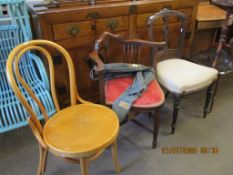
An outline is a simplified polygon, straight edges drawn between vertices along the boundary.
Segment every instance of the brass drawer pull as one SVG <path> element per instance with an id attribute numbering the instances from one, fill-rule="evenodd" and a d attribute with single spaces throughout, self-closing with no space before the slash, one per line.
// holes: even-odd
<path id="1" fill-rule="evenodd" d="M 79 26 L 72 26 L 68 28 L 68 34 L 73 37 L 75 37 L 79 32 L 80 34 L 80 30 Z"/>
<path id="2" fill-rule="evenodd" d="M 107 22 L 107 27 L 111 29 L 111 31 L 114 31 L 118 28 L 119 24 L 118 20 L 114 19 L 110 20 Z"/>

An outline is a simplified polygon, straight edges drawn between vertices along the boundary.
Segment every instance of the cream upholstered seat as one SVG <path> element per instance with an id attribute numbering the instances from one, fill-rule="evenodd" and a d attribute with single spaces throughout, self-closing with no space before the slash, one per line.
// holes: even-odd
<path id="1" fill-rule="evenodd" d="M 169 91 L 181 94 L 189 93 L 190 92 L 199 90 L 209 86 L 216 78 L 217 80 L 218 72 L 216 69 L 203 66 L 182 59 L 178 59 L 174 58 L 175 59 L 170 59 L 162 61 L 157 64 L 157 76 L 160 83 Z"/>

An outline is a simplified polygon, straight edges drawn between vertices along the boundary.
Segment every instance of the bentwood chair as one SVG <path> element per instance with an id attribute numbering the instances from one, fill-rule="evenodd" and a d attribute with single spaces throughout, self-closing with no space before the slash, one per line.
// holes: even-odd
<path id="1" fill-rule="evenodd" d="M 119 121 L 115 113 L 110 109 L 104 106 L 92 104 L 82 99 L 79 95 L 77 90 L 74 66 L 70 56 L 66 50 L 56 43 L 44 40 L 32 40 L 18 46 L 11 52 L 7 61 L 7 78 L 15 94 L 26 110 L 28 114 L 28 121 L 33 133 L 37 140 L 39 145 L 39 154 L 40 160 L 37 175 L 42 175 L 45 170 L 46 158 L 48 151 L 59 157 L 74 163 L 80 163 L 82 175 L 88 175 L 88 169 L 87 165 L 88 161 L 92 160 L 99 156 L 107 147 L 111 145 L 114 164 L 117 173 L 121 171 L 118 163 L 116 141 L 119 130 Z M 35 92 L 30 85 L 23 78 L 19 69 L 19 64 L 24 54 L 30 50 L 39 51 L 47 60 L 49 67 L 50 82 L 52 98 L 57 112 L 50 118 L 49 118 L 44 106 L 42 105 L 40 96 L 35 95 Z M 71 106 L 61 110 L 56 96 L 54 72 L 54 67 L 51 55 L 44 47 L 51 48 L 60 52 L 67 62 L 69 72 L 70 90 Z M 37 105 L 46 122 L 43 127 L 38 118 L 38 111 L 34 111 L 32 105 Z M 34 103 L 29 102 L 25 96 L 31 96 Z M 77 105 L 78 100 L 81 104 Z"/>
<path id="2" fill-rule="evenodd" d="M 184 44 L 186 32 L 186 27 L 187 23 L 185 15 L 183 13 L 173 10 L 163 9 L 163 10 L 149 17 L 147 22 L 149 31 L 149 36 L 152 41 L 156 40 L 154 24 L 160 20 L 163 21 L 163 29 L 162 33 L 163 35 L 163 39 L 167 44 L 165 48 L 159 52 L 157 60 L 160 60 L 156 66 L 157 78 L 160 83 L 167 91 L 166 97 L 170 93 L 174 97 L 173 113 L 172 128 L 171 133 L 174 134 L 180 106 L 180 102 L 182 98 L 186 95 L 195 93 L 208 88 L 205 105 L 203 117 L 205 118 L 210 111 L 210 107 L 213 100 L 213 96 L 217 78 L 218 76 L 218 70 L 204 66 L 199 65 L 183 59 L 181 59 L 181 56 Z M 169 25 L 169 21 L 171 18 L 176 19 L 180 25 L 178 32 L 180 32 L 180 36 L 177 43 L 177 48 L 173 48 L 168 44 L 170 40 L 175 40 L 171 34 L 168 33 L 175 30 Z"/>
<path id="3" fill-rule="evenodd" d="M 95 48 L 93 52 L 89 54 L 89 56 L 96 66 L 95 71 L 99 81 L 100 95 L 100 103 L 111 107 L 116 99 L 133 83 L 133 77 L 129 76 L 116 78 L 109 80 L 105 80 L 104 73 L 104 63 L 127 63 L 148 65 L 152 66 L 154 61 L 154 54 L 159 48 L 164 46 L 166 44 L 163 42 L 159 43 L 155 42 L 150 42 L 136 39 L 132 40 L 125 40 L 119 35 L 115 35 L 105 31 L 95 43 Z M 162 105 L 164 102 L 164 94 L 155 78 L 150 83 L 147 88 L 136 101 L 134 101 L 131 108 L 128 116 L 121 123 L 125 123 L 129 119 L 133 119 L 132 121 L 137 124 L 152 132 L 153 134 L 153 139 L 152 146 L 154 149 L 157 145 L 157 142 L 159 127 L 160 112 Z M 152 113 L 154 116 L 154 126 L 153 131 L 144 124 L 135 118 L 134 116 L 141 112 L 145 112 L 151 115 Z M 147 53 L 154 53 L 150 54 Z"/>

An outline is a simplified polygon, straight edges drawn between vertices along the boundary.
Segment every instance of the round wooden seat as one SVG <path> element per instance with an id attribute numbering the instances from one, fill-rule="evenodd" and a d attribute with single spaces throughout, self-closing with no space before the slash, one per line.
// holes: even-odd
<path id="1" fill-rule="evenodd" d="M 119 123 L 118 118 L 114 112 L 108 108 L 103 106 L 91 104 L 81 104 L 72 106 L 60 111 L 47 121 L 44 127 L 43 134 L 44 140 L 49 148 L 51 152 L 60 156 L 71 158 L 77 158 L 80 156 L 86 156 L 90 155 L 95 154 L 102 150 L 113 143 L 118 135 L 119 129 Z"/>

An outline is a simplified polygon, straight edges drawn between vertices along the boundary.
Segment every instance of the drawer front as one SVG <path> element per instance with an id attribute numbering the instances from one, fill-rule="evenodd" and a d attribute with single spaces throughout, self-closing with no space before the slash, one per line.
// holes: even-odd
<path id="1" fill-rule="evenodd" d="M 85 36 L 87 36 L 92 34 L 91 26 L 91 22 L 89 21 L 83 21 L 81 22 L 67 23 L 63 24 L 59 24 L 53 25 L 53 34 L 54 40 L 61 40 L 73 38 Z"/>
<path id="2" fill-rule="evenodd" d="M 137 28 L 142 28 L 147 27 L 147 21 L 148 17 L 154 14 L 155 13 L 147 13 L 143 14 L 139 14 L 137 17 Z M 189 22 L 191 20 L 192 14 L 192 8 L 187 8 L 189 9 L 180 9 L 179 11 L 185 14 Z M 170 23 L 174 23 L 178 21 L 177 20 L 175 17 L 171 17 L 169 20 Z M 158 20 L 158 21 L 153 24 L 155 25 L 160 25 L 162 24 L 162 20 Z"/>
<path id="3" fill-rule="evenodd" d="M 129 25 L 129 21 L 128 16 L 119 16 L 121 17 L 107 18 L 96 20 L 97 33 L 99 33 L 97 34 L 104 32 L 104 31 L 117 32 L 128 30 Z"/>

